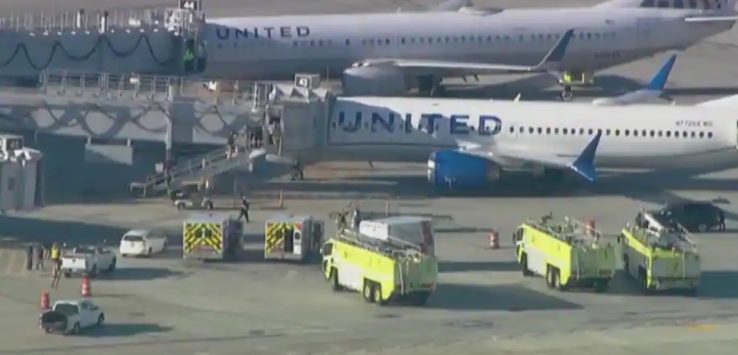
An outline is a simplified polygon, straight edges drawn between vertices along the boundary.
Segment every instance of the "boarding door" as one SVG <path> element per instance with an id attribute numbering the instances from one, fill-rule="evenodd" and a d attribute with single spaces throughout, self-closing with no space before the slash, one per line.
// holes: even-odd
<path id="1" fill-rule="evenodd" d="M 303 240 L 302 229 L 302 225 L 298 224 L 295 224 L 293 228 L 293 243 L 292 250 L 295 255 L 301 255 L 302 253 L 302 244 Z"/>

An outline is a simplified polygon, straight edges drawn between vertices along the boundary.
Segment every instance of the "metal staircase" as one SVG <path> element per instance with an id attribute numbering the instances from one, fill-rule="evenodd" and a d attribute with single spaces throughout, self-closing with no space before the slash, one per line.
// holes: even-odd
<path id="1" fill-rule="evenodd" d="M 221 148 L 192 159 L 187 160 L 176 165 L 170 170 L 170 176 L 169 183 L 167 183 L 167 177 L 164 173 L 160 173 L 147 177 L 144 182 L 135 182 L 130 184 L 129 188 L 132 193 L 136 193 L 143 197 L 154 195 L 167 190 L 169 184 L 170 188 L 176 189 L 184 185 L 194 183 L 199 183 L 203 178 L 210 179 L 222 173 L 230 171 L 241 167 L 248 166 L 249 171 L 253 171 L 253 164 L 254 160 L 267 154 L 267 149 L 262 148 L 246 150 L 246 151 L 241 150 L 229 158 L 225 148 Z"/>

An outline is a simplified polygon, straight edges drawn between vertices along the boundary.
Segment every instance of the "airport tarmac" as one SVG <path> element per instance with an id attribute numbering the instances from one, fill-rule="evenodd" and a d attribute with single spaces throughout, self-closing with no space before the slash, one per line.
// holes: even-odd
<path id="1" fill-rule="evenodd" d="M 361 192 L 363 210 L 383 211 L 388 194 L 399 196 L 389 200 L 390 212 L 434 215 L 436 222 L 436 240 L 440 271 L 438 289 L 425 308 L 368 305 L 355 293 L 333 293 L 315 265 L 296 265 L 262 262 L 258 237 L 249 238 L 240 262 L 189 267 L 178 258 L 178 231 L 184 214 L 158 200 L 129 201 L 109 205 L 89 204 L 52 206 L 20 216 L 1 216 L 6 242 L 10 235 L 27 240 L 116 241 L 125 229 L 147 227 L 171 230 L 172 250 L 151 259 L 123 259 L 115 273 L 92 282 L 92 299 L 106 310 L 108 325 L 76 338 L 43 334 L 36 326 L 39 296 L 50 280 L 34 271 L 17 272 L 23 256 L 15 256 L 16 266 L 0 265 L 0 354 L 144 354 L 167 353 L 194 354 L 400 354 L 427 353 L 558 354 L 596 351 L 601 354 L 686 354 L 690 353 L 729 354 L 738 343 L 738 262 L 733 255 L 738 246 L 738 209 L 730 203 L 738 200 L 738 194 L 730 188 L 738 170 L 690 179 L 652 178 L 641 184 L 630 178 L 604 177 L 601 186 L 589 188 L 572 183 L 565 194 L 537 197 L 528 196 L 523 179 L 508 184 L 491 197 L 431 197 L 423 186 L 422 165 L 375 164 L 374 171 L 362 164 L 327 164 L 307 171 L 307 180 L 285 195 L 285 209 L 293 213 L 309 212 L 323 219 L 355 197 L 340 193 L 339 189 Z M 558 292 L 546 288 L 541 278 L 523 278 L 514 260 L 510 237 L 519 222 L 548 213 L 595 220 L 599 229 L 614 234 L 643 206 L 650 207 L 678 197 L 719 201 L 728 212 L 728 232 L 696 235 L 703 262 L 703 286 L 697 298 L 675 295 L 640 296 L 628 279 L 619 274 L 606 295 L 582 291 Z M 277 199 L 254 193 L 251 232 L 260 232 L 266 219 L 276 211 Z M 80 279 L 63 279 L 59 290 L 52 292 L 52 300 L 80 295 Z M 488 249 L 488 233 L 492 228 L 500 232 L 502 249 Z M 216 206 L 229 207 L 230 198 L 217 199 Z"/>
<path id="2" fill-rule="evenodd" d="M 680 178 L 644 174 L 603 180 L 596 188 L 573 188 L 566 193 L 540 197 L 525 192 L 524 181 L 486 197 L 438 198 L 421 186 L 424 167 L 375 163 L 374 173 L 357 166 L 341 166 L 340 171 L 314 166 L 306 175 L 326 181 L 294 184 L 269 183 L 252 201 L 253 227 L 258 231 L 277 203 L 274 192 L 281 188 L 288 190 L 285 204 L 288 211 L 313 213 L 323 217 L 355 197 L 377 197 L 372 209 L 384 209 L 384 197 L 399 196 L 391 204 L 393 210 L 406 213 L 426 213 L 438 216 L 437 245 L 441 268 L 439 289 L 425 308 L 367 306 L 356 293 L 333 294 L 315 266 L 293 266 L 260 262 L 254 240 L 243 262 L 190 268 L 177 259 L 177 249 L 152 259 L 123 260 L 117 273 L 92 282 L 93 300 L 105 308 L 109 325 L 79 337 L 63 337 L 43 334 L 36 326 L 40 293 L 48 284 L 48 277 L 24 270 L 21 250 L 0 250 L 0 354 L 15 354 L 317 354 L 547 354 L 595 353 L 602 354 L 733 354 L 738 343 L 738 262 L 734 256 L 738 246 L 737 170 L 702 177 Z M 728 217 L 728 232 L 696 235 L 705 270 L 702 291 L 697 298 L 667 295 L 641 297 L 621 274 L 607 294 L 547 290 L 540 278 L 524 279 L 513 261 L 510 236 L 516 225 L 527 217 L 551 212 L 596 220 L 599 229 L 612 234 L 633 218 L 639 206 L 653 206 L 678 197 L 722 201 Z M 125 229 L 143 227 L 178 229 L 183 214 L 157 200 L 111 204 L 53 205 L 29 214 L 0 216 L 3 236 L 46 241 L 67 238 L 85 242 L 116 241 Z M 690 48 L 678 59 L 667 90 L 681 105 L 738 93 L 737 40 L 733 30 Z M 292 13 L 348 12 L 392 10 L 410 2 L 383 0 L 260 1 L 206 0 L 209 16 Z M 35 1 L 4 0 L 0 10 L 7 13 L 85 8 L 169 6 L 175 1 L 150 0 L 104 1 L 97 0 Z M 498 76 L 489 82 L 513 81 L 493 90 L 459 90 L 456 95 L 486 95 L 509 98 L 522 91 L 524 99 L 556 97 L 551 79 L 514 79 Z M 622 92 L 649 78 L 665 59 L 665 55 L 607 70 L 603 79 L 615 85 L 613 92 Z M 51 299 L 79 297 L 80 279 L 64 280 Z M 476 1 L 485 6 L 545 6 L 540 1 Z M 487 249 L 487 233 L 491 227 L 501 232 L 502 249 Z M 557 4 L 591 5 L 597 1 L 576 0 Z M 601 93 L 579 94 L 578 100 L 587 100 Z"/>

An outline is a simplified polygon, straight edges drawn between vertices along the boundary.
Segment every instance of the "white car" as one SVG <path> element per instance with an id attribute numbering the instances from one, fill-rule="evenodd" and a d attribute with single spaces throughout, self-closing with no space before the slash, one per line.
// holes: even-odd
<path id="1" fill-rule="evenodd" d="M 165 234 L 159 231 L 145 230 L 130 230 L 124 234 L 121 240 L 119 250 L 121 256 L 125 257 L 131 255 L 141 255 L 150 256 L 165 251 L 167 244 L 167 238 Z"/>
<path id="2" fill-rule="evenodd" d="M 62 261 L 61 270 L 65 277 L 69 277 L 74 274 L 78 274 L 87 275 L 91 277 L 95 277 L 102 272 L 113 272 L 116 267 L 116 253 L 98 246 L 78 246 L 73 249 L 71 253 L 66 253 L 62 255 L 61 260 Z"/>
<path id="3" fill-rule="evenodd" d="M 52 310 L 45 312 L 40 316 L 39 323 L 39 327 L 47 333 L 79 334 L 83 329 L 95 326 L 101 326 L 105 320 L 105 315 L 101 308 L 89 301 L 83 299 L 81 300 L 62 300 L 55 302 Z"/>

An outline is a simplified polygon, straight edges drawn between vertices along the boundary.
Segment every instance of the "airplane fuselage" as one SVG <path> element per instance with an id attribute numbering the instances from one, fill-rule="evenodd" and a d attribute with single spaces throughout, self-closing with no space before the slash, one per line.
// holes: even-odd
<path id="1" fill-rule="evenodd" d="M 263 17 L 213 18 L 204 26 L 202 35 L 207 44 L 208 65 L 203 75 L 209 77 L 238 78 L 258 80 L 291 79 L 296 72 L 320 73 L 329 77 L 338 77 L 344 69 L 363 59 L 431 59 L 480 63 L 535 64 L 548 52 L 566 30 L 574 28 L 575 34 L 562 63 L 562 70 L 594 71 L 653 55 L 666 50 L 686 48 L 709 36 L 732 28 L 733 22 L 707 23 L 686 23 L 683 19 L 688 14 L 696 14 L 699 10 L 637 8 L 571 8 L 567 9 L 511 9 L 484 15 L 461 12 L 318 15 Z"/>
<path id="2" fill-rule="evenodd" d="M 738 164 L 737 134 L 738 118 L 731 107 L 679 106 L 656 105 L 598 106 L 585 103 L 528 102 L 510 102 L 477 100 L 361 97 L 337 98 L 329 115 L 323 158 L 385 161 L 426 161 L 431 152 L 446 149 L 459 149 L 471 145 L 478 145 L 478 151 L 494 151 L 498 148 L 517 149 L 575 159 L 600 129 L 602 134 L 595 161 L 598 168 L 661 168 L 716 167 Z M 516 169 L 525 167 L 514 160 L 502 168 Z"/>

